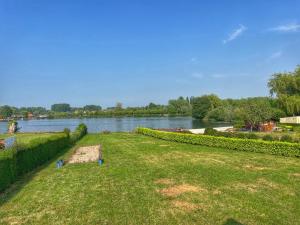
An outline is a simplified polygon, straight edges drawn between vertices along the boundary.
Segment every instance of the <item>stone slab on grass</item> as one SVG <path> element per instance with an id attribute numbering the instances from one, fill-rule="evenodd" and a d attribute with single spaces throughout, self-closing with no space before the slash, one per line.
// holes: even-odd
<path id="1" fill-rule="evenodd" d="M 101 147 L 100 145 L 97 145 L 93 146 L 87 146 L 78 148 L 75 152 L 71 157 L 68 162 L 69 163 L 79 163 L 92 162 L 97 161 L 102 158 L 101 151 Z"/>

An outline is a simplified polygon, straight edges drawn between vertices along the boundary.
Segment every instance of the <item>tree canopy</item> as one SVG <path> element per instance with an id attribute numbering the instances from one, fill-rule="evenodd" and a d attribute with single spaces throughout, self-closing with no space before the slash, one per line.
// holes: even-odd
<path id="1" fill-rule="evenodd" d="M 176 114 L 183 115 L 190 115 L 191 113 L 191 106 L 188 100 L 187 100 L 182 97 L 177 98 L 179 99 L 173 99 L 169 100 L 168 105 L 168 113 L 172 115 L 178 115 Z"/>
<path id="2" fill-rule="evenodd" d="M 10 106 L 6 105 L 2 106 L 0 108 L 0 116 L 3 118 L 7 118 L 12 116 L 13 112 L 12 108 Z"/>
<path id="3" fill-rule="evenodd" d="M 57 103 L 59 104 L 54 104 L 51 106 L 51 110 L 55 112 L 70 112 L 71 110 L 71 108 L 69 104 L 65 103 Z"/>
<path id="4" fill-rule="evenodd" d="M 294 72 L 276 73 L 275 73 L 269 81 L 268 84 L 269 89 L 272 96 L 276 96 L 278 99 L 279 104 L 281 108 L 285 111 L 287 115 L 300 115 L 300 66 L 297 66 Z"/>
<path id="5" fill-rule="evenodd" d="M 202 119 L 206 116 L 208 112 L 222 105 L 222 101 L 221 100 L 217 95 L 212 94 L 210 95 L 204 95 L 200 97 L 193 97 L 191 98 L 192 112 L 193 117 L 200 119 Z"/>
<path id="6" fill-rule="evenodd" d="M 87 105 L 83 107 L 83 110 L 88 111 L 97 111 L 102 109 L 102 107 L 98 105 Z"/>

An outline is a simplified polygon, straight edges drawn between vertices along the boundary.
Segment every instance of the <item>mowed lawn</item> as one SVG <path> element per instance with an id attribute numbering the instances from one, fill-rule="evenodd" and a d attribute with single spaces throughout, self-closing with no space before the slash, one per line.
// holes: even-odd
<path id="1" fill-rule="evenodd" d="M 0 139 L 3 139 L 11 137 L 16 137 L 17 143 L 27 144 L 29 142 L 35 139 L 42 138 L 46 138 L 52 136 L 58 135 L 62 133 L 60 132 L 38 132 L 34 133 L 28 132 L 29 133 L 25 132 L 27 133 L 17 133 L 13 135 L 11 134 L 0 134 Z"/>
<path id="2" fill-rule="evenodd" d="M 101 167 L 96 163 L 72 164 L 67 165 L 60 169 L 56 169 L 54 161 L 21 179 L 0 196 L 0 224 L 135 224 L 300 224 L 300 159 L 275 156 L 263 154 L 232 151 L 165 141 L 131 133 L 114 133 L 110 134 L 90 134 L 84 137 L 76 146 L 102 144 L 105 163 Z M 74 149 L 70 149 L 62 158 L 67 159 Z"/>

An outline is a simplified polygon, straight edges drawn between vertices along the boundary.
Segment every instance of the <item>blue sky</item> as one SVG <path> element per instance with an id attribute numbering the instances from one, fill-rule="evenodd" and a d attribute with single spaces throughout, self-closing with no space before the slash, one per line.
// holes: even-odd
<path id="1" fill-rule="evenodd" d="M 168 99 L 180 96 L 199 96 L 203 94 L 215 93 L 223 98 L 235 98 L 268 95 L 267 81 L 274 72 L 291 71 L 300 63 L 300 1 L 278 1 L 274 0 L 258 1 L 224 1 L 154 0 L 126 1 L 101 1 L 25 0 L 0 0 L 0 74 L 1 78 L 0 97 L 0 105 L 8 104 L 18 106 L 42 106 L 49 107 L 52 103 L 67 102 L 74 106 L 82 106 L 86 104 L 98 104 L 104 106 L 112 106 L 121 101 L 125 106 L 145 105 L 151 102 L 167 104 Z"/>

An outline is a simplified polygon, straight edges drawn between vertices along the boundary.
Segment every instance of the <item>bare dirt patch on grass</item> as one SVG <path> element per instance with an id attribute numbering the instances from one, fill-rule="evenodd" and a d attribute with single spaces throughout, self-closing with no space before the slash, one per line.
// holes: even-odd
<path id="1" fill-rule="evenodd" d="M 248 170 L 255 171 L 269 170 L 271 168 L 266 167 L 258 166 L 248 164 L 246 165 L 245 165 L 242 167 Z"/>
<path id="2" fill-rule="evenodd" d="M 202 153 L 190 152 L 176 151 L 170 151 L 157 155 L 159 154 L 152 154 L 145 156 L 146 155 L 141 155 L 141 160 L 142 160 L 149 164 L 154 165 L 164 165 L 167 163 L 173 163 L 177 161 L 180 163 L 183 162 L 189 162 L 194 164 L 198 164 L 221 165 L 227 164 L 226 160 L 231 160 L 229 159 L 231 158 L 219 156 L 221 155 Z M 174 147 L 170 145 L 171 146 L 165 145 L 158 145 L 167 149 L 173 149 Z"/>
<path id="3" fill-rule="evenodd" d="M 300 173 L 293 173 L 289 175 L 295 177 L 300 178 Z"/>
<path id="4" fill-rule="evenodd" d="M 175 182 L 174 181 L 170 179 L 166 178 L 162 178 L 157 180 L 153 183 L 157 184 L 170 185 L 171 185 Z"/>
<path id="5" fill-rule="evenodd" d="M 78 148 L 68 161 L 68 163 L 80 163 L 97 161 L 101 156 L 101 147 L 100 145 L 97 145 L 93 146 L 87 146 Z"/>
<path id="6" fill-rule="evenodd" d="M 262 178 L 259 179 L 255 181 L 257 182 L 251 183 L 237 183 L 233 186 L 237 189 L 244 189 L 248 191 L 249 192 L 254 193 L 266 188 L 269 189 L 278 189 L 279 186 L 276 184 L 272 182 L 266 180 Z"/>
<path id="7" fill-rule="evenodd" d="M 196 204 L 184 201 L 177 200 L 173 200 L 172 202 L 171 200 L 171 205 L 176 208 L 181 210 L 189 212 L 200 208 L 200 206 Z"/>
<path id="8" fill-rule="evenodd" d="M 180 185 L 173 186 L 166 188 L 161 189 L 163 190 L 159 190 L 160 193 L 165 196 L 171 197 L 175 197 L 180 195 L 184 193 L 191 192 L 195 192 L 206 191 L 205 189 L 199 188 L 199 187 L 187 184 L 182 184 Z"/>
<path id="9" fill-rule="evenodd" d="M 291 190 L 286 187 L 286 186 L 270 181 L 267 180 L 263 178 L 259 178 L 253 183 L 235 183 L 233 187 L 233 188 L 238 189 L 243 189 L 251 193 L 255 193 L 260 191 L 269 190 L 275 190 L 283 192 L 288 195 L 294 196 L 296 194 Z"/>

